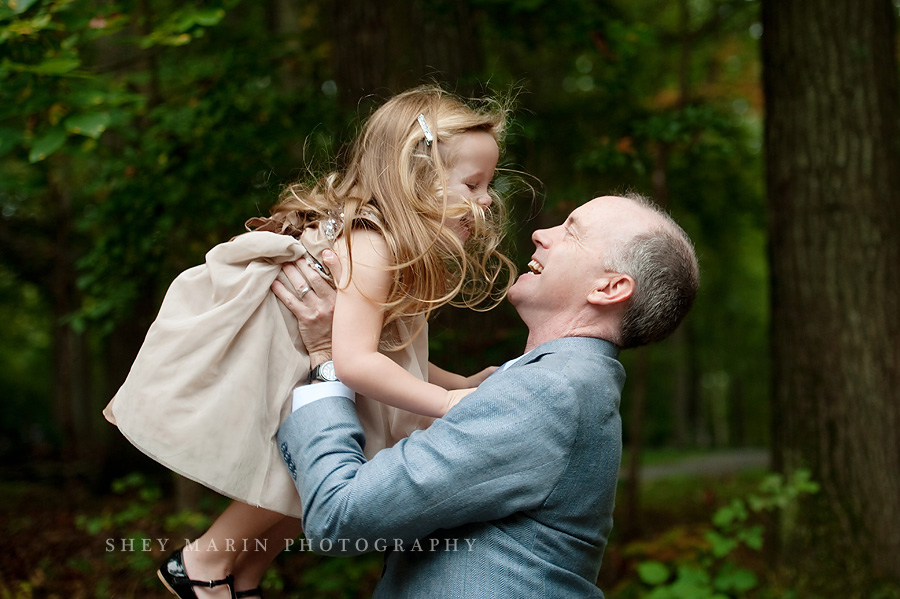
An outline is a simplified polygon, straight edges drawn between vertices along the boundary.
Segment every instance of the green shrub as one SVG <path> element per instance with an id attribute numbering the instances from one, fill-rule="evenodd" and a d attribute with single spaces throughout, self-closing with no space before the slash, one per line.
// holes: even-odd
<path id="1" fill-rule="evenodd" d="M 763 547 L 765 529 L 758 516 L 764 513 L 789 509 L 800 495 L 819 492 L 818 484 L 810 480 L 810 472 L 800 469 L 787 479 L 777 474 L 770 474 L 761 481 L 757 492 L 742 498 L 735 498 L 714 513 L 710 524 L 698 530 L 682 527 L 665 537 L 663 545 L 678 547 L 674 552 L 661 550 L 659 544 L 634 543 L 629 552 L 644 554 L 645 559 L 636 565 L 637 587 L 623 588 L 623 595 L 649 599 L 735 599 L 742 598 L 755 591 L 763 592 L 761 580 L 755 571 L 741 564 L 744 560 L 739 560 L 739 552 L 760 553 Z M 770 588 L 765 597 L 789 597 L 790 595 L 773 595 Z M 661 555 L 647 560 L 654 552 Z"/>

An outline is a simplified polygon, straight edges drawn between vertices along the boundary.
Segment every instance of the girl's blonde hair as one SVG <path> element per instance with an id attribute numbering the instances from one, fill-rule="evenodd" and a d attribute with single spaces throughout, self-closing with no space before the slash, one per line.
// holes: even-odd
<path id="1" fill-rule="evenodd" d="M 396 319 L 429 314 L 444 304 L 487 310 L 499 304 L 514 281 L 515 269 L 511 261 L 498 249 L 503 236 L 502 226 L 506 212 L 500 197 L 490 188 L 493 204 L 488 210 L 472 203 L 447 207 L 448 167 L 440 148 L 454 136 L 473 131 L 487 132 L 502 145 L 507 109 L 495 101 L 485 101 L 475 107 L 435 86 L 424 86 L 401 93 L 387 101 L 371 115 L 351 150 L 346 168 L 327 174 L 310 187 L 299 182 L 285 187 L 264 228 L 298 236 L 307 223 L 334 218 L 347 231 L 362 227 L 375 228 L 384 238 L 392 254 L 393 284 L 385 304 L 385 326 Z M 451 219 L 465 217 L 470 227 L 470 237 L 463 243 L 448 225 Z M 417 119 L 422 114 L 434 138 L 430 144 Z"/>

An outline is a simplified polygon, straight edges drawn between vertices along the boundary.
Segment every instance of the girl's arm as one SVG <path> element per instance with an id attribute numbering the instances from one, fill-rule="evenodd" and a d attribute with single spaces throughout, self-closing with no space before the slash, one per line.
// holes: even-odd
<path id="1" fill-rule="evenodd" d="M 377 232 L 366 230 L 355 230 L 350 233 L 352 245 L 352 270 L 345 243 L 337 243 L 336 250 L 344 267 L 335 305 L 333 327 L 333 358 L 338 378 L 355 391 L 373 399 L 404 410 L 431 417 L 442 417 L 465 393 L 458 391 L 452 393 L 437 385 L 419 380 L 378 350 L 384 318 L 384 310 L 380 304 L 386 300 L 392 284 L 392 272 L 387 268 L 391 262 L 390 254 L 383 238 Z"/>

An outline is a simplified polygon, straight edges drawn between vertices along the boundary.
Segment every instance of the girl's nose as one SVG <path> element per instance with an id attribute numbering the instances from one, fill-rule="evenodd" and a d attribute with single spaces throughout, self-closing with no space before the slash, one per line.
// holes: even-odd
<path id="1" fill-rule="evenodd" d="M 492 203 L 492 199 L 489 194 L 485 194 L 478 198 L 477 197 L 476 203 L 485 208 L 489 207 Z"/>

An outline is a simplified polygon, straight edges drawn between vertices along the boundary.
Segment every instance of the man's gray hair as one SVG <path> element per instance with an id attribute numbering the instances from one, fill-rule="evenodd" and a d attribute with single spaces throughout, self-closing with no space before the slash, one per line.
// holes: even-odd
<path id="1" fill-rule="evenodd" d="M 639 194 L 628 193 L 622 196 L 629 199 L 661 216 L 663 222 L 648 232 L 637 235 L 627 242 L 614 249 L 604 266 L 607 270 L 629 275 L 635 280 L 635 289 L 628 303 L 621 325 L 619 338 L 614 341 L 623 349 L 654 343 L 668 337 L 678 326 L 693 304 L 699 285 L 699 267 L 694 248 L 688 236 L 674 220 L 653 202 Z"/>

